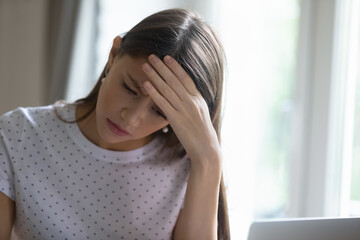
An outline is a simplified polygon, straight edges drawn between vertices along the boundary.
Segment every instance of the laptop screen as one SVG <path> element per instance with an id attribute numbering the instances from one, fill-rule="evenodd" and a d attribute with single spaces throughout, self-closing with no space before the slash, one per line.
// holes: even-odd
<path id="1" fill-rule="evenodd" d="M 360 217 L 356 218 L 303 218 L 293 219 L 275 220 L 257 221 L 252 223 L 249 231 L 248 240 L 360 240 Z"/>

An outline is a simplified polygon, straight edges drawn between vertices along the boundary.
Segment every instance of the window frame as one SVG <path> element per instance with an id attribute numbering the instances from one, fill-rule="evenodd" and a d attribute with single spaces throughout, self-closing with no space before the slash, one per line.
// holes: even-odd
<path id="1" fill-rule="evenodd" d="M 354 83 L 344 78 L 347 63 L 343 63 L 347 59 L 344 53 L 347 40 L 344 36 L 344 21 L 348 21 L 345 11 L 346 7 L 344 1 L 334 0 L 323 1 L 319 0 L 302 0 L 300 4 L 301 12 L 298 57 L 298 75 L 295 98 L 295 112 L 293 127 L 292 157 L 290 161 L 290 203 L 288 217 L 311 217 L 340 216 L 349 215 L 351 174 L 351 160 L 349 151 L 350 138 L 345 136 L 352 130 L 348 127 L 352 114 L 345 105 L 350 103 L 353 94 L 348 91 Z"/>

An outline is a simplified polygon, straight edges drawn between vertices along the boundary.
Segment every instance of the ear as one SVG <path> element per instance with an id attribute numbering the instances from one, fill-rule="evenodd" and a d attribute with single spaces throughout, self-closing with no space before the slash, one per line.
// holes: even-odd
<path id="1" fill-rule="evenodd" d="M 121 45 L 122 39 L 120 36 L 116 36 L 113 41 L 113 44 L 109 54 L 108 61 L 106 67 L 108 71 L 110 70 L 111 66 L 113 63 L 119 51 Z"/>

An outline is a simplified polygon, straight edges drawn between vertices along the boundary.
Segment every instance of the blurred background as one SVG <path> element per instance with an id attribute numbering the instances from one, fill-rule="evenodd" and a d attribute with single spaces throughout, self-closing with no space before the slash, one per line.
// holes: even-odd
<path id="1" fill-rule="evenodd" d="M 224 45 L 227 56 L 227 73 L 222 138 L 225 159 L 224 170 L 229 207 L 231 235 L 233 239 L 245 239 L 251 222 L 256 219 L 271 218 L 339 216 L 351 216 L 360 215 L 360 0 L 151 0 L 29 0 L 0 0 L 0 115 L 19 106 L 48 105 L 59 99 L 72 101 L 85 96 L 90 91 L 105 64 L 114 37 L 125 32 L 146 16 L 163 9 L 179 7 L 195 10 L 216 29 Z"/>

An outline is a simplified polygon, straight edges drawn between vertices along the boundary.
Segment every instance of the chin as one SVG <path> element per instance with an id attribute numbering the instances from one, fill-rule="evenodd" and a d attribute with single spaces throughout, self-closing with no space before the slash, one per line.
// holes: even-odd
<path id="1" fill-rule="evenodd" d="M 102 141 L 104 141 L 108 143 L 114 143 L 119 142 L 119 137 L 113 135 L 113 134 L 107 127 L 106 123 L 103 123 L 103 126 L 97 126 L 97 130 L 98 134 Z"/>

